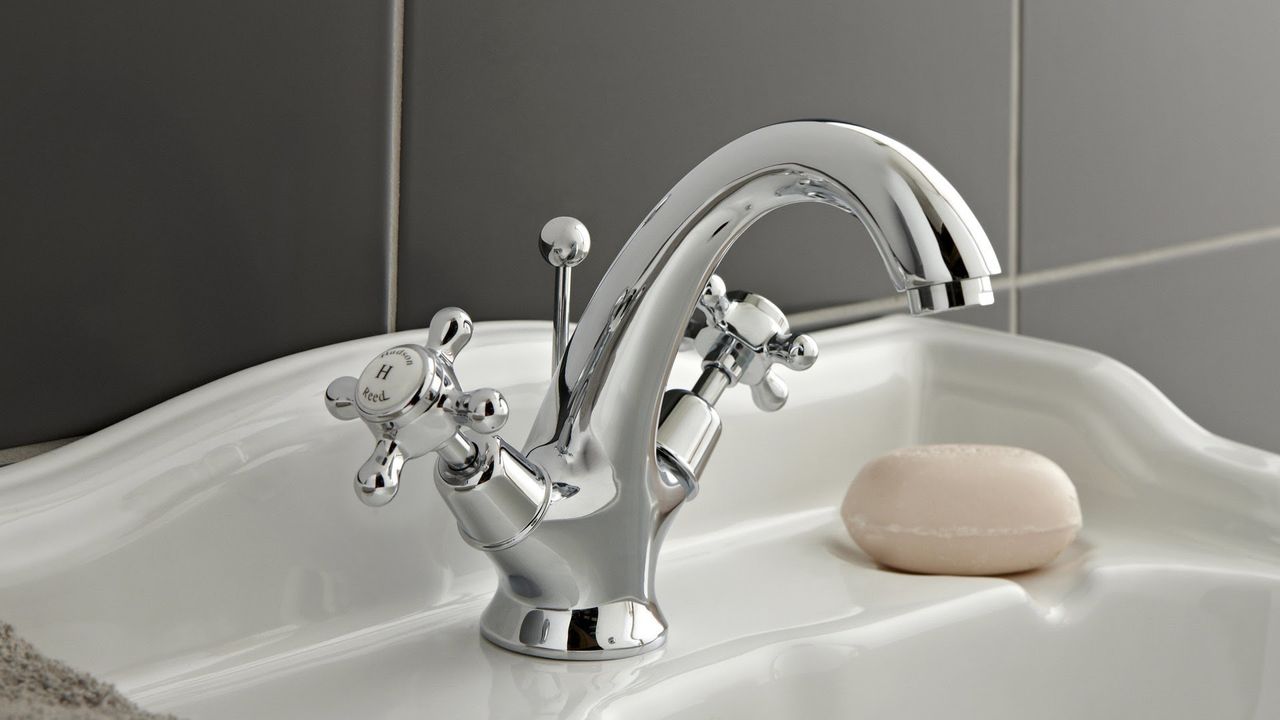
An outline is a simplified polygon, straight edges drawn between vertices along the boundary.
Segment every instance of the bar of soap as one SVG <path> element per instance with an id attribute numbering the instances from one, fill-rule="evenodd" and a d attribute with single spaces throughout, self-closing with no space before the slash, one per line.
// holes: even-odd
<path id="1" fill-rule="evenodd" d="M 964 575 L 997 575 L 1030 570 L 1049 563 L 1072 542 L 1083 523 L 1076 488 L 1059 465 L 1037 453 L 1020 448 L 989 445 L 930 445 L 899 449 L 867 463 L 856 476 L 842 504 L 841 515 L 851 536 L 861 549 L 882 565 L 917 573 Z"/>

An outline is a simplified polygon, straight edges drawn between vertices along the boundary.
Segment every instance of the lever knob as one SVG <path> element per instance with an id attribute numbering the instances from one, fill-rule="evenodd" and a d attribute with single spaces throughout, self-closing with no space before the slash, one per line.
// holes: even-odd
<path id="1" fill-rule="evenodd" d="M 789 396 L 789 388 L 773 366 L 780 363 L 792 371 L 803 371 L 813 366 L 818 356 L 817 342 L 807 334 L 787 335 L 785 322 L 783 318 L 783 326 L 779 333 L 765 343 L 764 351 L 747 363 L 740 381 L 750 386 L 754 403 L 760 409 L 767 412 L 774 412 L 784 407 Z"/>
<path id="2" fill-rule="evenodd" d="M 371 456 L 357 471 L 354 484 L 356 493 L 360 500 L 367 505 L 376 507 L 385 505 L 391 501 L 398 491 L 401 471 L 407 458 L 396 442 L 389 438 L 384 437 L 378 441 Z"/>
<path id="3" fill-rule="evenodd" d="M 503 427 L 509 416 L 509 408 L 503 396 L 498 390 L 491 388 L 483 388 L 458 395 L 453 402 L 454 415 L 460 423 L 477 432 L 485 434 L 493 434 Z"/>
<path id="4" fill-rule="evenodd" d="M 727 296 L 727 289 L 723 279 L 714 273 L 710 277 L 699 298 L 698 305 L 706 317 L 708 325 L 722 324 L 729 310 L 730 302 Z"/>
<path id="5" fill-rule="evenodd" d="M 473 322 L 466 312 L 456 307 L 446 307 L 436 312 L 431 321 L 426 347 L 436 351 L 452 363 L 469 342 L 474 332 Z"/>
<path id="6" fill-rule="evenodd" d="M 569 339 L 569 321 L 572 268 L 584 261 L 590 251 L 590 233 L 582 222 L 572 217 L 562 216 L 549 220 L 541 230 L 539 238 L 539 251 L 545 261 L 555 269 L 555 282 L 553 294 L 553 326 L 551 366 L 553 371 L 562 358 Z"/>
<path id="7" fill-rule="evenodd" d="M 794 371 L 804 371 L 813 366 L 818 357 L 818 347 L 816 341 L 810 336 L 806 334 L 799 334 L 790 337 L 770 348 L 770 355 Z"/>
<path id="8" fill-rule="evenodd" d="M 751 394 L 754 404 L 761 410 L 767 412 L 773 412 L 783 408 L 789 396 L 789 389 L 783 380 L 773 368 L 766 370 L 758 381 L 750 385 Z"/>
<path id="9" fill-rule="evenodd" d="M 561 216 L 552 219 L 543 226 L 539 239 L 539 250 L 544 260 L 553 267 L 573 267 L 585 260 L 590 251 L 590 233 L 582 222 L 572 217 Z"/>
<path id="10" fill-rule="evenodd" d="M 345 376 L 336 379 L 330 383 L 326 390 L 325 397 L 326 406 L 331 415 L 340 420 L 353 420 L 360 416 L 354 402 L 357 384 L 356 377 Z"/>

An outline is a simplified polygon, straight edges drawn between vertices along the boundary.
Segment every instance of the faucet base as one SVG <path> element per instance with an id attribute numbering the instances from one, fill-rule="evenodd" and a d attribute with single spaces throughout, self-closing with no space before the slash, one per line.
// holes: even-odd
<path id="1" fill-rule="evenodd" d="M 505 590 L 500 589 L 482 615 L 481 634 L 486 639 L 502 648 L 526 655 L 563 660 L 602 660 L 629 657 L 658 649 L 666 643 L 667 624 L 656 604 L 633 599 L 625 599 L 590 608 L 558 609 L 540 608 L 511 597 Z"/>

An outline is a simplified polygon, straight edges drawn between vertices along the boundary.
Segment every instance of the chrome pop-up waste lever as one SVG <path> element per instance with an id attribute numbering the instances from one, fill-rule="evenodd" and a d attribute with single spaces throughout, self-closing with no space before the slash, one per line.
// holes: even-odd
<path id="1" fill-rule="evenodd" d="M 572 269 L 586 259 L 590 249 L 590 235 L 585 225 L 575 218 L 560 216 L 548 221 L 541 230 L 539 240 L 539 250 L 544 260 L 556 269 L 553 306 L 552 372 L 560 360 L 568 343 Z"/>
<path id="2" fill-rule="evenodd" d="M 568 270 L 585 255 L 591 239 L 579 222 L 560 217 L 545 226 L 539 242 L 545 259 L 557 268 L 553 377 L 521 453 L 495 435 L 507 415 L 506 403 L 495 390 L 462 391 L 452 366 L 471 332 L 470 320 L 456 308 L 436 314 L 426 346 L 400 345 L 379 355 L 358 378 L 340 378 L 330 386 L 325 399 L 335 417 L 363 420 L 378 441 L 373 455 L 356 476 L 357 495 L 372 506 L 389 502 L 398 486 L 400 469 L 408 459 L 435 451 L 436 485 L 469 543 L 487 552 L 498 571 L 498 588 L 480 620 L 482 635 L 499 646 L 530 655 L 566 659 L 608 659 L 648 652 L 664 644 L 668 627 L 656 597 L 655 576 L 661 545 L 673 516 L 694 493 L 721 428 L 714 404 L 734 384 L 747 384 L 758 408 L 777 411 L 788 395 L 776 365 L 802 371 L 814 363 L 817 348 L 811 337 L 793 334 L 779 308 L 756 294 L 727 291 L 713 273 L 739 236 L 764 214 L 792 204 L 816 202 L 844 211 L 866 228 L 892 281 L 916 314 L 993 302 L 990 276 L 1001 271 L 993 249 L 973 214 L 955 189 L 919 155 L 892 139 L 864 128 L 833 121 L 796 121 L 765 127 L 728 144 L 696 166 L 642 220 L 596 287 L 572 334 L 568 332 Z M 692 338 L 702 358 L 702 376 L 690 390 L 667 390 L 671 368 L 695 311 L 708 321 Z"/>

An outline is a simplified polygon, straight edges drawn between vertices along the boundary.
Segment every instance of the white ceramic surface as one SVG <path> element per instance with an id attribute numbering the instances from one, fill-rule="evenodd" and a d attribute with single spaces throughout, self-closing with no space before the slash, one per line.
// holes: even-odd
<path id="1" fill-rule="evenodd" d="M 288 357 L 220 380 L 49 454 L 0 470 L 0 615 L 48 653 L 107 678 L 145 706 L 193 718 L 870 718 L 1280 718 L 1280 457 L 1213 436 L 1192 423 L 1141 377 L 1110 359 L 1080 349 L 929 320 L 891 318 L 817 334 L 823 355 L 812 371 L 789 375 L 791 404 L 772 416 L 755 411 L 746 391 L 733 390 L 721 403 L 725 432 L 697 498 L 677 517 L 660 564 L 658 589 L 673 630 L 667 648 L 645 656 L 608 662 L 562 663 L 509 654 L 479 639 L 476 620 L 495 581 L 486 559 L 462 543 L 430 480 L 430 462 L 412 463 L 397 501 L 380 510 L 363 506 L 353 495 L 350 476 L 372 447 L 363 426 L 331 420 L 320 399 L 333 376 L 358 373 L 372 355 L 401 340 L 423 341 L 423 331 L 366 339 Z M 1025 446 L 1058 462 L 1078 485 L 1086 525 L 1077 541 L 1048 569 L 1005 578 L 915 576 L 877 568 L 848 539 L 836 514 L 850 469 L 897 446 L 937 442 L 973 442 Z M 548 375 L 549 331 L 546 323 L 483 323 L 458 370 L 464 384 L 502 387 L 513 406 L 506 437 L 522 440 Z M 694 358 L 681 357 L 675 380 L 691 379 Z"/>

